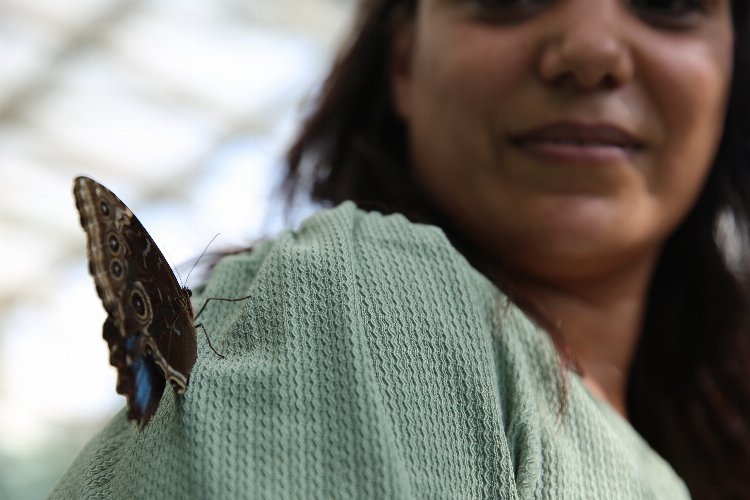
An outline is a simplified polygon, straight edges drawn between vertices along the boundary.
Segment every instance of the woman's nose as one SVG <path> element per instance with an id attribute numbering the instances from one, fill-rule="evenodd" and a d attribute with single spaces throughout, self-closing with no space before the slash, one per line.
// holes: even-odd
<path id="1" fill-rule="evenodd" d="M 634 69 L 629 45 L 621 36 L 622 31 L 618 28 L 624 20 L 621 6 L 614 0 L 574 0 L 567 3 L 550 22 L 549 33 L 539 61 L 539 73 L 544 80 L 552 84 L 572 84 L 581 89 L 612 88 L 622 85 L 632 77 Z"/>

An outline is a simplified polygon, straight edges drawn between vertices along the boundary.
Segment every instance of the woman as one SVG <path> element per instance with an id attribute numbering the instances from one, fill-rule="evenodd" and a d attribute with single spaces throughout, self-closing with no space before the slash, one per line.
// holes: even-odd
<path id="1" fill-rule="evenodd" d="M 55 490 L 53 496 L 573 498 L 750 498 L 750 380 L 745 279 L 716 236 L 722 220 L 745 232 L 750 208 L 747 144 L 748 9 L 745 2 L 617 0 L 502 1 L 478 0 L 369 0 L 362 3 L 360 22 L 289 156 L 288 197 L 309 186 L 316 200 L 340 205 L 249 251 L 220 261 L 200 296 L 254 296 L 250 303 L 214 313 L 204 321 L 228 357 L 222 361 L 202 351 L 183 400 L 166 397 L 152 423 L 139 433 L 119 417 L 91 444 Z M 407 215 L 383 216 L 362 208 Z"/>

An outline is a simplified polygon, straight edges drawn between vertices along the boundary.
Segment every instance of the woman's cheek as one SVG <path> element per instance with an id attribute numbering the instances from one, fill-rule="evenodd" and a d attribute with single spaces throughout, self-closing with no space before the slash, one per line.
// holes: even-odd
<path id="1" fill-rule="evenodd" d="M 730 77 L 730 61 L 704 44 L 689 50 L 679 50 L 685 57 L 673 58 L 675 50 L 665 52 L 663 57 L 651 57 L 652 72 L 645 66 L 642 74 L 647 88 L 651 89 L 651 102 L 659 123 L 653 145 L 655 149 L 649 172 L 650 189 L 657 192 L 670 192 L 679 199 L 677 203 L 680 212 L 686 212 L 698 196 L 715 157 L 723 130 Z"/>

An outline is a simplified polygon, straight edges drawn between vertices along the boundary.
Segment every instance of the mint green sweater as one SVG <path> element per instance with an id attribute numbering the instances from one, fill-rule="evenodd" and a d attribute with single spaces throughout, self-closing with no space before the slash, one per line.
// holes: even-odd
<path id="1" fill-rule="evenodd" d="M 344 498 L 689 499 L 685 485 L 666 462 L 609 406 L 590 395 L 575 374 L 569 374 L 567 413 L 560 414 L 556 355 L 551 341 L 451 246 L 440 228 L 410 223 L 404 217 L 362 212 L 349 202 L 309 218 L 298 231 L 287 231 L 249 252 L 222 259 L 195 298 L 195 305 L 207 297 L 254 297 L 243 303 L 212 303 L 201 318 L 214 344 L 227 358 L 217 358 L 199 335 L 199 353 L 185 397 L 178 397 L 167 387 L 154 419 L 140 432 L 120 413 L 84 450 L 53 491 L 51 498 Z"/>

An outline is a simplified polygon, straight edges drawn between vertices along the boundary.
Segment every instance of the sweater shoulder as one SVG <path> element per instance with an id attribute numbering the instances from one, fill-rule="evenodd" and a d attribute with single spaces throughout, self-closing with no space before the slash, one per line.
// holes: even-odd
<path id="1" fill-rule="evenodd" d="M 222 259 L 193 299 L 197 311 L 207 298 L 251 297 L 239 302 L 211 302 L 200 317 L 206 334 L 198 333 L 198 356 L 184 397 L 166 390 L 156 414 L 147 427 L 138 431 L 119 415 L 82 454 L 54 491 L 53 497 L 157 498 L 257 497 L 270 498 L 649 498 L 639 458 L 611 429 L 577 382 L 571 385 L 570 413 L 558 420 L 555 353 L 548 338 L 454 249 L 440 228 L 410 222 L 405 216 L 365 212 L 348 202 L 309 217 L 297 230 L 287 230 L 247 251 Z M 224 358 L 208 349 L 206 335 Z"/>

